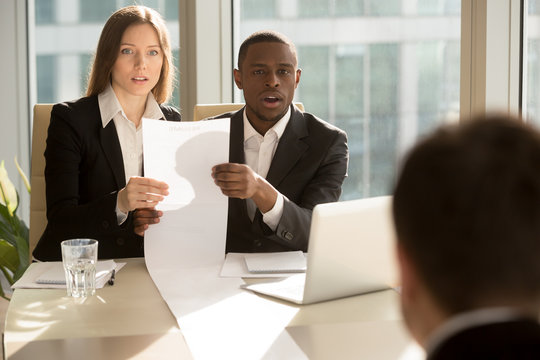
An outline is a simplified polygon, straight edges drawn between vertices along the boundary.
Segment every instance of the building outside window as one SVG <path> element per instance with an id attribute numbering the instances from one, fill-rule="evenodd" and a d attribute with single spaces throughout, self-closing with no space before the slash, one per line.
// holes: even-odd
<path id="1" fill-rule="evenodd" d="M 233 13 L 238 22 L 233 24 L 233 52 L 235 57 L 243 39 L 254 31 L 265 29 L 275 29 L 289 36 L 297 46 L 302 76 L 295 100 L 303 103 L 306 110 L 347 131 L 349 138 L 350 158 L 349 175 L 344 184 L 343 200 L 389 194 L 402 156 L 416 140 L 442 122 L 456 119 L 459 113 L 460 41 L 461 0 L 233 0 Z M 35 0 L 36 37 L 35 41 L 38 103 L 58 102 L 75 99 L 84 95 L 88 70 L 103 25 L 112 12 L 134 2 L 126 0 L 97 0 L 90 2 L 82 0 Z M 176 66 L 178 67 L 179 41 L 178 0 L 136 1 L 154 8 L 165 17 L 171 35 Z M 171 102 L 180 108 L 178 87 Z M 236 89 L 233 101 L 242 101 L 241 92 Z M 537 1 L 529 0 L 530 8 L 538 8 Z M 530 112 L 536 111 L 531 100 Z M 537 76 L 532 68 L 528 75 Z M 534 50 L 529 50 L 530 56 L 534 57 Z M 529 92 L 530 99 L 534 93 L 532 88 Z"/>
<path id="2" fill-rule="evenodd" d="M 297 46 L 302 75 L 295 100 L 303 103 L 306 110 L 347 131 L 350 151 L 349 175 L 344 184 L 342 200 L 390 194 L 401 157 L 414 142 L 442 122 L 456 120 L 459 112 L 460 66 L 460 0 L 290 0 L 284 1 L 236 0 L 233 11 L 240 11 L 240 22 L 237 26 L 234 47 L 235 56 L 243 39 L 257 30 L 274 29 L 287 35 Z M 237 91 L 234 98 L 241 102 L 241 93 Z"/>
<path id="3" fill-rule="evenodd" d="M 53 103 L 71 100 L 84 96 L 86 90 L 87 78 L 94 52 L 96 48 L 102 28 L 111 14 L 121 7 L 134 4 L 145 5 L 158 11 L 165 19 L 170 33 L 175 66 L 178 68 L 179 34 L 178 11 L 178 0 L 91 0 L 34 0 L 35 16 L 35 46 L 37 85 L 37 103 Z M 179 108 L 179 93 L 178 86 L 176 86 L 170 103 Z"/>
<path id="4" fill-rule="evenodd" d="M 528 120 L 540 126 L 540 38 L 540 0 L 528 0 L 527 18 L 526 22 L 527 26 L 526 31 L 527 37 L 526 41 L 527 53 L 525 87 L 525 102 L 525 115 Z"/>

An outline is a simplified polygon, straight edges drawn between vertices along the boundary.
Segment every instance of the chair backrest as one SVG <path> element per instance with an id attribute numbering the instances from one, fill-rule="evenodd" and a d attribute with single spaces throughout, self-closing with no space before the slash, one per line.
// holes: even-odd
<path id="1" fill-rule="evenodd" d="M 47 132 L 50 120 L 50 116 L 53 104 L 36 104 L 34 107 L 34 115 L 32 137 L 31 174 L 30 180 L 31 184 L 30 215 L 29 240 L 29 249 L 30 257 L 47 224 L 46 210 L 45 181 L 44 175 L 45 163 L 44 153 L 46 145 Z"/>
<path id="2" fill-rule="evenodd" d="M 210 117 L 219 115 L 227 112 L 236 111 L 242 108 L 246 104 L 240 103 L 223 103 L 221 104 L 198 104 L 194 106 L 194 113 L 193 121 L 198 121 Z M 296 101 L 295 106 L 302 111 L 304 111 L 304 107 L 302 103 Z"/>

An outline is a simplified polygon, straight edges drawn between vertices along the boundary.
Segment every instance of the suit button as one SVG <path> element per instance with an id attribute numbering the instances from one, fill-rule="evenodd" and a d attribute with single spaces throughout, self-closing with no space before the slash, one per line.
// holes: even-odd
<path id="1" fill-rule="evenodd" d="M 125 239 L 121 237 L 119 238 L 117 238 L 116 241 L 117 245 L 121 245 L 120 246 L 124 245 L 125 241 Z"/>
<path id="2" fill-rule="evenodd" d="M 262 245 L 262 241 L 258 239 L 254 241 L 254 243 L 255 247 L 256 247 L 260 248 Z"/>
<path id="3" fill-rule="evenodd" d="M 291 241 L 294 237 L 294 235 L 292 233 L 285 230 L 282 232 L 282 236 L 289 241 Z"/>
<path id="4" fill-rule="evenodd" d="M 109 227 L 109 222 L 107 220 L 103 220 L 105 221 L 102 221 L 102 227 L 106 229 Z"/>

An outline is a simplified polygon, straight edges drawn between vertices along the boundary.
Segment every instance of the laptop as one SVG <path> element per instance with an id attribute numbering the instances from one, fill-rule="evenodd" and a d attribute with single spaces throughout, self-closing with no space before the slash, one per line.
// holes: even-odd
<path id="1" fill-rule="evenodd" d="M 243 288 L 262 294 L 300 304 L 308 304 L 381 290 L 390 288 L 397 285 L 397 271 L 394 245 L 394 230 L 391 215 L 391 196 L 364 199 L 321 204 L 316 206 L 313 211 L 307 257 L 307 266 L 305 274 L 298 274 L 275 281 L 244 285 Z"/>

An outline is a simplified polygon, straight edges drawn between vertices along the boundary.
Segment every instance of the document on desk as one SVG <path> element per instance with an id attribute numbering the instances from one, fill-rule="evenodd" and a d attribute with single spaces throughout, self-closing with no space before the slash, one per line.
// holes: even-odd
<path id="1" fill-rule="evenodd" d="M 149 227 L 145 234 L 145 260 L 150 276 L 176 319 L 194 359 L 250 359 L 261 358 L 296 312 L 296 308 L 259 297 L 240 288 L 243 282 L 240 278 L 221 278 L 220 273 L 225 256 L 228 199 L 213 182 L 210 169 L 216 164 L 229 162 L 229 146 L 230 118 L 195 122 L 171 122 L 143 119 L 144 175 L 163 181 L 169 184 L 169 195 L 158 206 L 163 212 L 160 222 Z M 262 323 L 266 324 L 264 334 L 252 330 Z"/>
<path id="2" fill-rule="evenodd" d="M 298 252 L 262 253 L 235 253 L 231 252 L 227 253 L 220 274 L 221 277 L 253 278 L 266 278 L 290 276 L 301 272 L 305 272 L 306 266 L 306 255 L 299 250 Z M 251 271 L 248 267 L 247 263 L 254 260 L 258 262 L 254 264 L 261 264 L 257 261 L 261 258 L 266 267 L 266 271 Z M 279 265 L 279 272 L 274 268 Z M 271 262 L 267 264 L 270 260 Z"/>
<path id="3" fill-rule="evenodd" d="M 12 289 L 25 288 L 29 289 L 50 288 L 65 289 L 66 287 L 64 269 L 61 261 L 55 261 L 53 262 L 38 262 L 32 263 L 19 280 L 12 285 Z M 110 278 L 113 268 L 117 273 L 126 264 L 122 262 L 116 262 L 113 260 L 100 260 L 96 265 L 96 288 L 99 289 L 104 287 L 104 286 Z"/>

